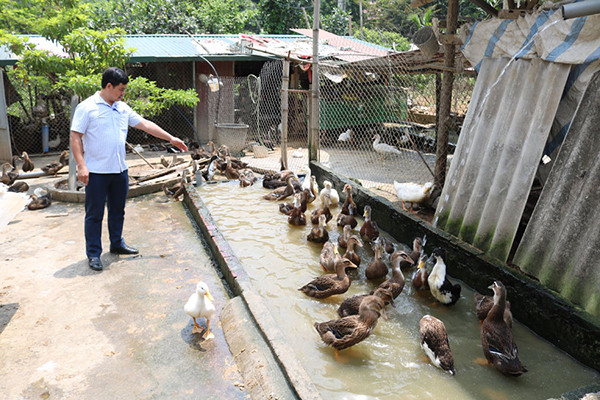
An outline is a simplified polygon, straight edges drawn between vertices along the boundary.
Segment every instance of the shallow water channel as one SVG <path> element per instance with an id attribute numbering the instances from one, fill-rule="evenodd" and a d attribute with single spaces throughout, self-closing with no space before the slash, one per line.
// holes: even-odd
<path id="1" fill-rule="evenodd" d="M 288 224 L 287 217 L 278 211 L 278 203 L 261 199 L 268 191 L 258 182 L 254 187 L 242 188 L 235 182 L 199 186 L 198 190 L 216 222 L 250 277 L 289 343 L 290 351 L 294 351 L 324 399 L 546 399 L 599 381 L 600 373 L 586 367 L 533 333 L 516 320 L 513 329 L 521 360 L 530 372 L 518 378 L 506 377 L 490 366 L 476 363 L 475 359 L 483 359 L 478 321 L 474 309 L 473 291 L 461 281 L 462 296 L 456 305 L 449 307 L 435 304 L 431 296 L 414 293 L 409 280 L 414 269 L 404 271 L 407 283 L 403 292 L 395 301 L 395 308 L 387 307 L 388 320 L 381 319 L 369 338 L 354 347 L 341 351 L 339 359 L 335 358 L 333 349 L 323 344 L 312 323 L 337 318 L 336 308 L 347 297 L 368 292 L 376 286 L 364 278 L 364 269 L 373 254 L 370 248 L 358 249 L 362 262 L 348 293 L 321 300 L 307 297 L 296 289 L 323 273 L 318 261 L 322 245 L 307 242 L 306 237 L 313 225 L 295 227 Z M 456 376 L 451 376 L 431 365 L 419 345 L 419 321 L 424 314 L 431 314 L 445 323 L 455 361 Z M 327 227 L 332 241 L 343 231 L 335 225 L 335 218 L 339 212 L 339 206 L 331 209 L 334 217 Z M 317 202 L 309 205 L 306 215 L 319 206 Z M 408 244 L 396 243 L 399 249 L 409 250 Z"/>

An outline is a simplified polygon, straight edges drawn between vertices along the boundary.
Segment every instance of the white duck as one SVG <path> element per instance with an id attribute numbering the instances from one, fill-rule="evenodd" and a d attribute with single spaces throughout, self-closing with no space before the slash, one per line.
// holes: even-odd
<path id="1" fill-rule="evenodd" d="M 384 158 L 389 154 L 396 154 L 398 155 L 403 154 L 398 149 L 393 146 L 390 145 L 385 143 L 380 143 L 380 139 L 381 139 L 379 134 L 375 134 L 373 137 L 374 142 L 373 143 L 373 147 L 376 152 L 382 154 L 383 159 Z"/>
<path id="2" fill-rule="evenodd" d="M 292 153 L 292 157 L 295 158 L 302 158 L 303 156 L 303 149 L 300 147 Z"/>
<path id="3" fill-rule="evenodd" d="M 336 189 L 332 187 L 332 183 L 327 180 L 323 182 L 324 188 L 320 190 L 319 197 L 322 203 L 326 194 L 329 194 L 330 200 L 330 206 L 335 206 L 340 203 L 339 202 L 339 194 Z"/>
<path id="4" fill-rule="evenodd" d="M 414 212 L 413 207 L 414 203 L 420 204 L 428 200 L 430 196 L 432 187 L 433 187 L 433 182 L 429 182 L 422 184 L 411 182 L 400 183 L 394 180 L 394 188 L 399 199 L 402 203 L 403 209 L 406 211 L 410 211 L 405 207 L 405 202 L 410 202 L 411 204 L 410 212 Z"/>
<path id="5" fill-rule="evenodd" d="M 346 131 L 341 133 L 338 138 L 338 141 L 343 142 L 348 142 L 353 139 L 354 133 L 350 128 Z"/>
<path id="6" fill-rule="evenodd" d="M 205 317 L 207 326 L 206 331 L 207 334 L 205 339 L 209 339 L 214 338 L 214 334 L 210 330 L 210 319 L 215 312 L 214 299 L 210 293 L 207 284 L 201 281 L 197 285 L 196 292 L 191 295 L 184 307 L 184 311 L 194 319 L 194 327 L 191 333 L 199 333 L 203 331 L 197 322 L 195 318 Z"/>

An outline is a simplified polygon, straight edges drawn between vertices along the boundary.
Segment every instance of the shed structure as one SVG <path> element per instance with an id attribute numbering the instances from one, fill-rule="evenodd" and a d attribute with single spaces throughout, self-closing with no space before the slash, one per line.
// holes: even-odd
<path id="1" fill-rule="evenodd" d="M 600 70 L 600 19 L 598 15 L 564 20 L 559 10 L 538 10 L 514 20 L 495 19 L 477 23 L 465 30 L 463 53 L 479 72 L 474 93 L 457 147 L 436 211 L 434 224 L 504 262 L 512 262 L 575 304 L 600 318 L 600 297 L 583 290 L 599 280 L 595 268 L 597 256 L 594 246 L 596 234 L 583 244 L 576 232 L 597 232 L 597 221 L 592 217 L 599 209 L 598 192 L 584 182 L 593 182 L 596 144 L 589 134 L 574 131 L 588 129 L 589 124 L 571 122 L 583 93 L 595 71 Z M 528 200 L 535 177 L 537 184 L 543 185 L 542 200 L 538 205 Z M 561 181 L 566 177 L 578 177 L 582 170 L 587 172 L 576 183 Z M 527 224 L 526 206 L 534 207 L 534 218 Z M 573 246 L 579 253 L 567 251 L 565 255 L 556 245 Z M 568 197 L 569 189 L 586 195 Z M 524 225 L 528 227 L 525 236 L 519 241 Z M 560 150 L 568 131 L 568 144 Z M 580 113 L 594 108 L 580 106 Z M 517 257 L 511 260 L 518 246 Z"/>

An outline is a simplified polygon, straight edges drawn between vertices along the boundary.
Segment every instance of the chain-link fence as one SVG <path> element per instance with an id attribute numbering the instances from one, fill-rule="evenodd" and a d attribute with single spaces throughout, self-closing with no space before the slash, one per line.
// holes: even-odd
<path id="1" fill-rule="evenodd" d="M 20 82 L 12 77 L 11 67 L 7 67 L 7 72 L 10 88 L 7 92 L 8 116 L 11 135 L 13 154 L 20 154 L 25 151 L 32 155 L 44 153 L 45 147 L 49 153 L 59 152 L 69 148 L 71 106 L 70 99 L 67 95 L 46 96 L 39 90 L 25 82 Z M 187 89 L 193 87 L 193 65 L 190 61 L 179 63 L 154 63 L 136 64 L 126 68 L 131 79 L 140 76 L 156 82 L 159 87 L 178 89 Z M 196 139 L 193 114 L 193 107 L 173 106 L 154 117 L 148 118 L 168 131 L 188 142 Z M 147 145 L 161 143 L 162 141 L 140 130 L 130 128 L 128 135 L 128 143 Z M 47 130 L 47 145 L 43 139 L 43 130 Z"/>
<path id="2" fill-rule="evenodd" d="M 278 60 L 265 62 L 259 75 L 250 75 L 243 77 L 221 77 L 221 91 L 211 93 L 209 97 L 209 107 L 210 121 L 218 121 L 218 123 L 230 123 L 248 125 L 245 142 L 245 156 L 242 158 L 258 171 L 278 171 L 281 167 L 282 129 L 282 80 L 284 63 Z M 298 171 L 308 167 L 308 94 L 303 92 L 292 92 L 288 94 L 287 168 Z M 307 72 L 293 63 L 290 69 L 290 88 L 296 90 L 308 90 Z M 215 131 L 210 137 L 218 144 L 224 144 L 219 142 L 219 132 Z M 215 119 L 217 102 L 219 102 L 218 117 Z"/>
<path id="3" fill-rule="evenodd" d="M 394 194 L 393 181 L 425 183 L 433 180 L 436 147 L 437 111 L 436 103 L 441 85 L 441 75 L 433 70 L 417 73 L 405 55 L 396 54 L 382 57 L 373 57 L 365 61 L 343 63 L 323 62 L 320 110 L 321 146 L 321 160 L 335 172 L 360 181 L 364 187 L 381 189 Z M 458 137 L 474 83 L 473 75 L 455 74 L 449 145 L 450 158 Z"/>

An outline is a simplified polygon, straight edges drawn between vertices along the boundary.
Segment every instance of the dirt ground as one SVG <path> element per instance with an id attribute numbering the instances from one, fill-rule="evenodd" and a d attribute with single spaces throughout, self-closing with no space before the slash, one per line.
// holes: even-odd
<path id="1" fill-rule="evenodd" d="M 83 232 L 84 210 L 82 204 L 54 202 L 49 208 L 37 211 L 23 211 L 0 232 L 0 399 L 241 399 L 249 397 L 240 374 L 227 345 L 217 315 L 211 324 L 216 339 L 206 341 L 198 334 L 192 334 L 192 320 L 182 309 L 200 279 L 206 282 L 216 300 L 216 307 L 219 311 L 230 297 L 181 202 L 167 201 L 163 192 L 128 199 L 124 232 L 127 243 L 141 250 L 138 256 L 119 256 L 108 253 L 108 233 L 104 222 L 102 261 L 106 269 L 101 272 L 92 271 L 87 265 Z M 42 178 L 27 180 L 31 186 L 50 184 L 63 178 Z M 43 160 L 33 160 L 43 166 Z"/>

